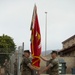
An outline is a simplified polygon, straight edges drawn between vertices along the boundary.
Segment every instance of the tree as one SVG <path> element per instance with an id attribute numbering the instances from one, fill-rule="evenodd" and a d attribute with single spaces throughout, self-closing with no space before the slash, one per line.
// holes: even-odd
<path id="1" fill-rule="evenodd" d="M 0 64 L 2 64 L 3 63 L 5 59 L 9 59 L 9 54 L 2 54 L 5 53 L 11 53 L 15 51 L 16 47 L 16 46 L 12 38 L 13 37 L 11 37 L 7 35 L 2 34 L 4 35 L 0 36 L 0 53 L 3 53 L 1 54 L 0 55 Z"/>

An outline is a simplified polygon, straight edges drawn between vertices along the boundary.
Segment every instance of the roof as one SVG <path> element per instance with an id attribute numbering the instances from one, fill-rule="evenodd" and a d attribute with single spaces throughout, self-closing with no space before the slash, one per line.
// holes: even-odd
<path id="1" fill-rule="evenodd" d="M 68 48 L 60 50 L 58 53 L 63 52 L 67 53 L 68 52 L 74 51 L 75 49 L 75 43 L 74 45 Z"/>
<path id="2" fill-rule="evenodd" d="M 68 41 L 74 38 L 75 38 L 75 35 L 73 35 L 73 36 L 62 42 L 62 44 L 63 44 Z"/>

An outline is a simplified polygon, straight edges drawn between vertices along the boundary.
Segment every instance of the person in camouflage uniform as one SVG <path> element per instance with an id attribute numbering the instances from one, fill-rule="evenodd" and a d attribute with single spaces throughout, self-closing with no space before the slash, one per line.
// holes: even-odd
<path id="1" fill-rule="evenodd" d="M 3 65 L 4 65 L 5 75 L 10 75 L 9 70 L 9 66 L 10 68 L 8 60 L 6 58 L 5 61 Z"/>
<path id="2" fill-rule="evenodd" d="M 25 50 L 24 52 L 24 56 L 21 64 L 22 66 L 22 73 L 20 74 L 25 75 L 31 75 L 33 69 L 34 70 L 38 70 L 36 71 L 40 70 L 32 66 L 31 61 L 29 57 L 30 57 L 30 51 L 29 50 Z"/>
<path id="3" fill-rule="evenodd" d="M 14 64 L 13 62 L 14 66 L 14 75 L 15 75 L 19 74 L 17 73 L 18 69 L 18 63 L 16 58 Z"/>
<path id="4" fill-rule="evenodd" d="M 22 56 L 22 60 L 20 64 L 20 69 L 21 75 L 23 75 L 23 66 L 24 54 Z"/>
<path id="5" fill-rule="evenodd" d="M 41 73 L 45 71 L 49 70 L 49 75 L 59 75 L 59 65 L 57 57 L 58 54 L 57 51 L 52 51 L 51 55 L 52 59 L 48 60 L 42 57 L 41 58 L 45 61 L 49 62 L 49 63 L 42 71 L 38 72 Z"/>

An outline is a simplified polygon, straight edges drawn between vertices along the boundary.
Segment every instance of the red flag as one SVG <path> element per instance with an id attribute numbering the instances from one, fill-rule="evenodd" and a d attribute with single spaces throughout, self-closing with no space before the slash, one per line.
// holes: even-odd
<path id="1" fill-rule="evenodd" d="M 40 61 L 41 47 L 41 37 L 39 24 L 38 20 L 37 9 L 36 4 L 34 7 L 32 19 L 31 26 L 31 51 L 33 59 L 32 60 L 32 65 L 38 68 L 40 67 Z"/>

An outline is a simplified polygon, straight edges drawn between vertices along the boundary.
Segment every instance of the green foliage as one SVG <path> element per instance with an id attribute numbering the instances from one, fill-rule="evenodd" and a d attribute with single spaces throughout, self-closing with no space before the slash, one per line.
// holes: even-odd
<path id="1" fill-rule="evenodd" d="M 10 36 L 2 34 L 4 35 L 0 36 L 0 53 L 11 53 L 15 51 L 16 47 L 16 46 L 13 40 Z M 9 54 L 0 54 L 0 64 L 3 63 L 6 58 L 9 59 Z"/>

